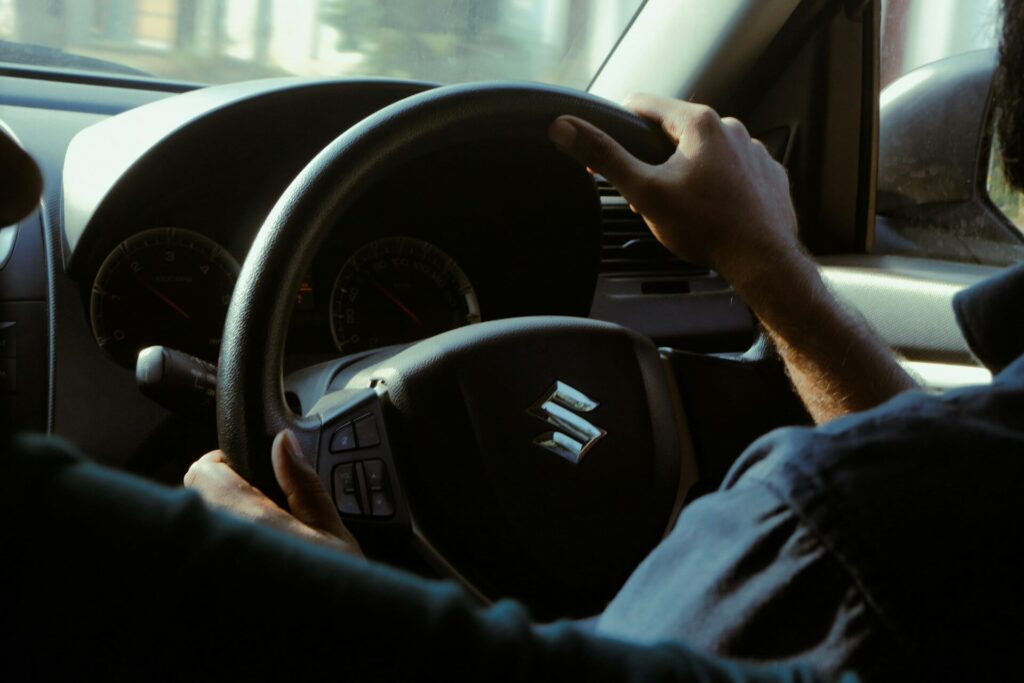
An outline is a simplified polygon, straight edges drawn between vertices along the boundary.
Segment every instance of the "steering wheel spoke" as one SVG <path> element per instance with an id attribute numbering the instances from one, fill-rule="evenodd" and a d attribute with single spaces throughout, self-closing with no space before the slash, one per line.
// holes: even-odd
<path id="1" fill-rule="evenodd" d="M 330 494 L 341 517 L 357 529 L 363 526 L 408 528 L 409 514 L 402 492 L 381 399 L 375 388 L 334 390 L 326 395 L 312 408 L 311 413 L 319 416 L 321 424 L 316 452 L 315 468 Z"/>

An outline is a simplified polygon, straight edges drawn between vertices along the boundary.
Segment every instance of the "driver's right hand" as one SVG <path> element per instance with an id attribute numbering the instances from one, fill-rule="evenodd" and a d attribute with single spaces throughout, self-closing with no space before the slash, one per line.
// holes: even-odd
<path id="1" fill-rule="evenodd" d="M 649 165 L 635 158 L 607 134 L 579 118 L 562 115 L 549 128 L 549 138 L 568 155 L 610 181 L 645 220 L 656 238 L 681 259 L 713 267 L 735 286 L 765 277 L 764 268 L 785 272 L 780 263 L 804 257 L 797 238 L 797 224 L 786 171 L 737 119 L 719 117 L 712 109 L 702 105 L 650 95 L 633 95 L 623 104 L 634 113 L 659 125 L 677 147 L 671 157 L 660 165 Z"/>

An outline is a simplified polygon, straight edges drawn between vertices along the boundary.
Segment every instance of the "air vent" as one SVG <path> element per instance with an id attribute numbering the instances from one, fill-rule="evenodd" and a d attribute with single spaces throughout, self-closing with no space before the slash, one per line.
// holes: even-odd
<path id="1" fill-rule="evenodd" d="M 708 269 L 684 262 L 676 257 L 659 243 L 653 236 L 642 219 L 631 211 L 628 204 L 611 184 L 601 176 L 595 176 L 602 206 L 602 245 L 601 272 L 605 274 L 624 275 L 706 275 L 710 273 Z"/>

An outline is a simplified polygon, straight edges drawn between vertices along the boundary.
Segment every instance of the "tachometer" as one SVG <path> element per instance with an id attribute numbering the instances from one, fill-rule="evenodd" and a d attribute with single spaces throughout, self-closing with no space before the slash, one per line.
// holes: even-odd
<path id="1" fill-rule="evenodd" d="M 226 312 L 239 270 L 238 262 L 222 247 L 210 239 L 193 231 L 173 228 L 158 228 L 144 231 L 119 244 L 101 265 L 92 289 L 91 302 L 92 327 L 98 344 L 120 364 L 134 368 L 138 352 L 147 346 L 161 344 L 212 361 L 216 361 Z"/>
<path id="2" fill-rule="evenodd" d="M 475 291 L 465 274 L 452 258 L 431 243 L 408 237 L 392 237 L 375 241 L 358 250 L 343 266 L 336 280 L 331 297 L 331 328 L 337 348 L 344 353 L 417 340 L 464 325 L 480 321 L 480 311 Z"/>

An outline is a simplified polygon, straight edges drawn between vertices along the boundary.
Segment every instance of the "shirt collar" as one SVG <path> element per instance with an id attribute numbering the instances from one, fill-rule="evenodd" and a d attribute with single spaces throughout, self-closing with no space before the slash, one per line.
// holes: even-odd
<path id="1" fill-rule="evenodd" d="M 1024 352 L 1024 264 L 1020 264 L 957 293 L 953 300 L 953 306 L 959 325 L 972 352 L 993 374 L 997 374 Z"/>

